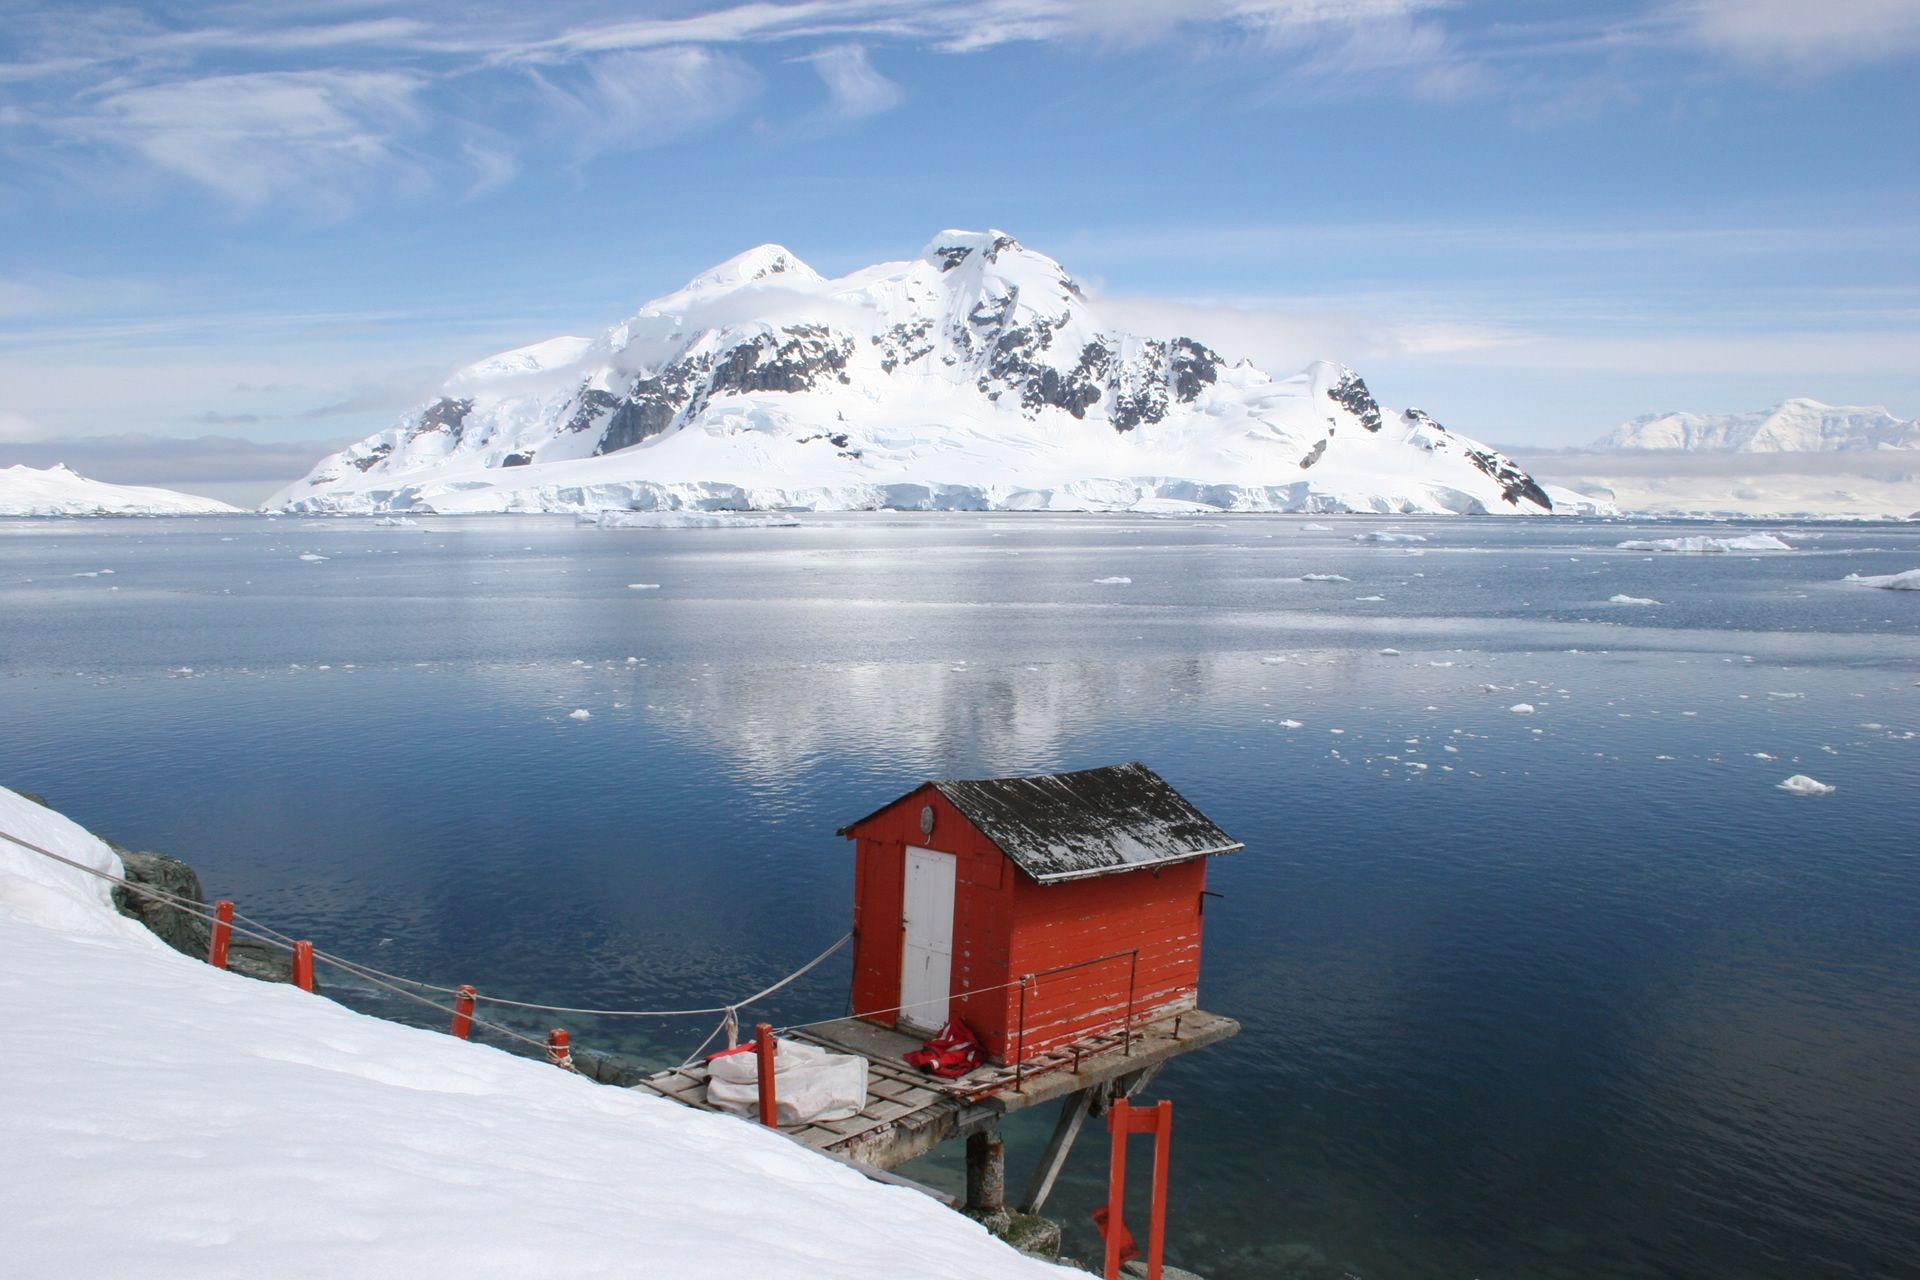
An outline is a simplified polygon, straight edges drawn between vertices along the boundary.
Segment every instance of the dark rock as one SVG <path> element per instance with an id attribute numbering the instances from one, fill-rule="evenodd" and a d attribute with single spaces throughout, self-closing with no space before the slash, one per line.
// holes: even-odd
<path id="1" fill-rule="evenodd" d="M 112 892 L 112 901 L 119 913 L 142 923 L 176 951 L 202 961 L 209 955 L 212 925 L 208 920 L 161 899 L 116 885 Z M 155 889 L 206 907 L 197 873 L 184 861 L 164 854 L 131 850 L 107 840 L 108 845 L 121 857 L 125 879 L 131 884 Z M 230 940 L 228 970 L 261 981 L 292 982 L 291 953 L 271 944 L 234 933 Z M 316 974 L 315 990 L 322 985 Z"/>
<path id="2" fill-rule="evenodd" d="M 1535 480 L 1511 461 L 1493 451 L 1469 448 L 1465 450 L 1466 457 L 1477 468 L 1502 485 L 1504 499 L 1515 506 L 1523 499 L 1535 504 L 1545 511 L 1552 511 L 1551 500 Z"/>
<path id="3" fill-rule="evenodd" d="M 1176 395 L 1181 402 L 1190 402 L 1198 396 L 1203 387 L 1216 383 L 1219 369 L 1225 364 L 1221 356 L 1204 345 L 1183 337 L 1173 340 L 1170 372 Z"/>
<path id="4" fill-rule="evenodd" d="M 674 362 L 653 376 L 637 380 L 619 401 L 599 390 L 587 392 L 582 399 L 597 405 L 603 402 L 612 409 L 593 456 L 602 456 L 634 445 L 668 431 L 702 388 L 709 371 L 709 362 L 703 357 Z M 584 403 L 581 412 L 574 415 L 576 423 L 587 410 Z"/>
<path id="5" fill-rule="evenodd" d="M 1009 1211 L 1004 1227 L 995 1230 L 995 1234 L 1019 1251 L 1030 1255 L 1052 1259 L 1058 1257 L 1062 1239 L 1062 1229 L 1060 1223 L 1038 1215 Z"/>
<path id="6" fill-rule="evenodd" d="M 1382 425 L 1382 414 L 1379 406 L 1358 374 L 1350 370 L 1344 370 L 1340 380 L 1328 393 L 1329 398 L 1353 414 L 1365 429 L 1371 432 L 1378 432 Z"/>
<path id="7" fill-rule="evenodd" d="M 408 441 L 433 432 L 447 432 L 457 436 L 464 420 L 474 407 L 473 399 L 457 399 L 443 397 L 424 410 L 406 435 Z"/>
<path id="8" fill-rule="evenodd" d="M 209 945 L 210 927 L 204 919 L 161 899 L 144 895 L 116 885 L 112 892 L 113 904 L 120 914 L 139 921 L 174 949 L 204 959 Z M 125 879 L 134 884 L 150 887 L 201 905 L 202 889 L 196 872 L 183 861 L 164 854 L 117 849 L 123 865 Z"/>
<path id="9" fill-rule="evenodd" d="M 616 1087 L 629 1088 L 639 1084 L 656 1073 L 638 1060 L 604 1052 L 574 1048 L 571 1054 L 576 1073 L 596 1082 Z"/>
<path id="10" fill-rule="evenodd" d="M 393 452 L 391 443 L 382 442 L 372 448 L 366 456 L 352 460 L 352 465 L 363 472 L 366 472 L 387 458 Z"/>
<path id="11" fill-rule="evenodd" d="M 513 452 L 502 459 L 501 467 L 514 467 L 530 465 L 534 461 L 533 454 L 526 452 Z"/>

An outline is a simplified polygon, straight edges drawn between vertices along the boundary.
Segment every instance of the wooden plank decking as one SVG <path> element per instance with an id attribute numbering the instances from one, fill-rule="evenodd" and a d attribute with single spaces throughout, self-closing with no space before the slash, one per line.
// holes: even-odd
<path id="1" fill-rule="evenodd" d="M 793 1036 L 836 1052 L 857 1054 L 869 1060 L 869 1082 L 867 1104 L 852 1118 L 787 1127 L 784 1132 L 812 1148 L 886 1170 L 926 1153 L 945 1140 L 995 1126 L 1002 1115 L 1055 1100 L 1078 1091 L 1161 1065 L 1175 1056 L 1223 1041 L 1241 1029 L 1235 1020 L 1195 1009 L 1135 1025 L 1129 1045 L 1119 1032 L 1094 1036 L 1027 1061 L 1017 1074 L 1013 1067 L 984 1067 L 954 1081 L 939 1080 L 907 1066 L 901 1056 L 920 1045 L 920 1039 L 863 1021 L 845 1019 L 814 1027 Z M 706 1102 L 707 1071 L 703 1065 L 660 1072 L 635 1086 L 698 1109 L 716 1110 Z"/>

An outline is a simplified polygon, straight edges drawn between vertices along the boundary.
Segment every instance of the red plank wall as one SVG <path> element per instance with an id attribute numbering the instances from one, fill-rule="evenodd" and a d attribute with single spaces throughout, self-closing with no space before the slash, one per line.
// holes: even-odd
<path id="1" fill-rule="evenodd" d="M 1024 1038 L 1020 1030 L 1020 990 L 1004 985 L 1026 975 L 1138 947 L 1134 995 L 1135 1020 L 1148 1013 L 1195 1005 L 1201 952 L 1201 898 L 1206 876 L 1205 858 L 1158 868 L 1042 885 L 1014 866 L 936 789 L 927 785 L 851 829 L 856 838 L 853 1008 L 891 1026 L 898 1021 L 903 937 L 904 850 L 909 844 L 957 855 L 951 1012 L 966 1020 L 996 1061 L 1011 1062 L 1019 1045 L 1026 1057 L 1094 1032 L 1118 1029 L 1125 1019 L 1130 965 L 1124 957 L 1041 978 L 1027 989 Z M 934 832 L 923 836 L 918 815 L 926 804 L 935 810 Z"/>
<path id="2" fill-rule="evenodd" d="M 1021 875 L 1015 893 L 1015 924 L 1010 963 L 1013 974 L 1040 974 L 1049 969 L 1135 948 L 1139 950 L 1134 978 L 1134 1016 L 1195 1006 L 1201 958 L 1201 896 L 1205 888 L 1206 858 L 1197 858 L 1168 866 L 1043 885 Z M 1027 1057 L 1092 1033 L 1119 1027 L 1126 1016 L 1130 963 L 1122 956 L 1039 979 L 1028 987 L 1023 1054 Z"/>
<path id="3" fill-rule="evenodd" d="M 856 827 L 854 1002 L 855 1011 L 886 1010 L 872 1020 L 892 1025 L 897 1019 L 904 934 L 902 923 L 905 848 L 910 845 L 956 854 L 956 897 L 950 1011 L 964 1019 L 997 1058 L 1010 1034 L 1007 959 L 1012 920 L 1013 880 L 1021 874 L 935 788 L 923 787 Z M 921 834 L 919 814 L 926 804 L 936 810 L 933 834 Z"/>

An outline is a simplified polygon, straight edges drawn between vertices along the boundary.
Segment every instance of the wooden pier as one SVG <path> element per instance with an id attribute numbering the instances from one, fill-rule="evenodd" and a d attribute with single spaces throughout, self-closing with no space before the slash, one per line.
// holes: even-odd
<path id="1" fill-rule="evenodd" d="M 996 1131 L 1003 1116 L 1064 1098 L 1059 1121 L 1018 1209 L 1036 1214 L 1048 1196 L 1084 1119 L 1114 1097 L 1133 1095 L 1172 1058 L 1218 1043 L 1238 1033 L 1239 1022 L 1220 1015 L 1192 1009 L 1065 1044 L 1015 1066 L 984 1066 L 955 1080 L 942 1080 L 909 1067 L 901 1057 L 920 1045 L 920 1038 L 865 1021 L 844 1018 L 791 1035 L 833 1052 L 863 1056 L 869 1063 L 868 1097 L 860 1113 L 843 1120 L 806 1123 L 781 1129 L 797 1141 L 876 1176 L 923 1155 L 951 1138 L 968 1139 L 968 1211 L 988 1214 L 1003 1208 L 1004 1167 Z M 657 1073 L 636 1086 L 691 1107 L 719 1111 L 707 1102 L 708 1069 L 701 1064 Z"/>

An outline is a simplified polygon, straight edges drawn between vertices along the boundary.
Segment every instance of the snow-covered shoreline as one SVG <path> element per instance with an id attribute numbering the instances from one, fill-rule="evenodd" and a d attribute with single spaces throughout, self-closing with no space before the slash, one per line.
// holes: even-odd
<path id="1" fill-rule="evenodd" d="M 559 1267 L 578 1276 L 732 1277 L 748 1261 L 780 1277 L 894 1280 L 903 1256 L 928 1277 L 1045 1277 L 1061 1270 L 1017 1253 L 975 1224 L 910 1190 L 876 1184 L 760 1127 L 611 1087 L 479 1045 L 369 1017 L 288 986 L 256 982 L 188 959 L 112 909 L 105 883 L 0 840 L 0 1075 L 9 1105 L 0 1111 L 6 1266 L 17 1275 L 135 1275 L 160 1278 L 530 1274 Z M 0 787 L 0 828 L 103 870 L 118 870 L 117 855 L 74 822 Z"/>

